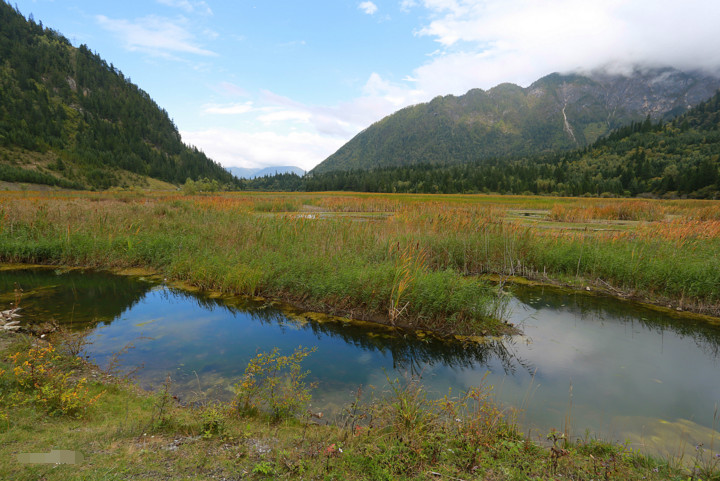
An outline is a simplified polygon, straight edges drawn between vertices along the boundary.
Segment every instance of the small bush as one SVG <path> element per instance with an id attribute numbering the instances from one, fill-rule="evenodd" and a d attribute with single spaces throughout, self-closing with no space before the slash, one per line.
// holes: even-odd
<path id="1" fill-rule="evenodd" d="M 204 439 L 210 439 L 216 436 L 224 437 L 227 428 L 224 414 L 224 410 L 222 406 L 218 404 L 209 404 L 200 408 L 199 414 L 201 425 L 201 434 Z"/>
<path id="2" fill-rule="evenodd" d="M 55 336 L 55 341 L 57 341 L 57 350 L 73 359 L 74 359 L 85 354 L 87 345 L 91 344 L 88 338 L 90 331 L 89 329 L 75 330 L 71 330 L 64 326 L 58 324 Z"/>
<path id="3" fill-rule="evenodd" d="M 235 397 L 234 404 L 239 413 L 246 415 L 267 411 L 273 420 L 278 420 L 291 417 L 302 412 L 311 398 L 310 390 L 315 387 L 314 383 L 306 384 L 304 380 L 310 372 L 301 370 L 302 360 L 317 350 L 316 346 L 311 349 L 298 347 L 292 355 L 282 356 L 276 347 L 269 353 L 259 353 L 248 363 L 242 380 L 235 385 Z"/>
<path id="4" fill-rule="evenodd" d="M 154 394 L 152 413 L 146 430 L 154 432 L 159 432 L 165 430 L 171 431 L 176 420 L 173 418 L 172 411 L 176 404 L 176 397 L 171 394 L 171 389 L 172 379 L 168 374 L 161 390 Z"/>
<path id="5" fill-rule="evenodd" d="M 71 372 L 64 372 L 59 366 L 63 359 L 57 352 L 53 345 L 49 344 L 44 347 L 32 347 L 26 352 L 17 352 L 9 357 L 14 365 L 12 372 L 13 380 L 19 388 L 12 394 L 13 404 L 21 404 L 32 403 L 43 407 L 45 411 L 52 415 L 59 414 L 79 417 L 83 415 L 87 409 L 98 401 L 102 393 L 92 396 L 87 386 L 87 378 L 82 378 L 74 380 Z"/>

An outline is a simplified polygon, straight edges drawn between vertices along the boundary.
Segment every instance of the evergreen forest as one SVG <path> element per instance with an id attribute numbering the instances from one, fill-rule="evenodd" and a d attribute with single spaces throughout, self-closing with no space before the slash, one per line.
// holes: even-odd
<path id="1" fill-rule="evenodd" d="M 240 184 L 234 177 L 196 148 L 183 144 L 176 126 L 168 114 L 117 68 L 83 45 L 76 48 L 60 33 L 24 17 L 18 10 L 0 1 L 0 180 L 54 185 L 62 187 L 102 189 L 141 183 L 149 177 L 175 184 L 183 183 L 188 179 L 212 179 L 229 188 L 236 188 Z"/>

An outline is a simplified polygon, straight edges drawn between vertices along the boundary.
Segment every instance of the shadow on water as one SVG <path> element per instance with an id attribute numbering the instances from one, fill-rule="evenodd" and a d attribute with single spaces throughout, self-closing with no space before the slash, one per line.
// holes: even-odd
<path id="1" fill-rule="evenodd" d="M 432 370 L 457 370 L 500 369 L 508 375 L 528 369 L 527 363 L 513 353 L 513 338 L 491 339 L 481 343 L 474 342 L 444 341 L 432 336 L 419 337 L 410 332 L 303 312 L 286 305 L 241 297 L 214 297 L 167 287 L 136 277 L 93 271 L 41 269 L 6 270 L 0 278 L 0 301 L 9 305 L 13 298 L 12 291 L 18 285 L 23 291 L 22 305 L 24 322 L 40 323 L 52 320 L 75 329 L 91 329 L 89 355 L 102 366 L 110 362 L 114 354 L 129 345 L 134 347 L 123 355 L 122 362 L 127 371 L 142 365 L 137 377 L 143 386 L 151 388 L 163 382 L 168 373 L 172 373 L 177 390 L 186 392 L 210 389 L 220 398 L 228 398 L 228 387 L 239 379 L 250 357 L 259 351 L 268 351 L 277 346 L 285 353 L 301 344 L 307 346 L 317 345 L 321 350 L 308 361 L 308 367 L 322 386 L 340 386 L 347 390 L 378 381 L 379 373 L 401 373 L 427 377 Z"/>
<path id="2" fill-rule="evenodd" d="M 307 313 L 276 303 L 240 298 L 216 298 L 170 288 L 138 278 L 99 272 L 26 269 L 0 272 L 0 304 L 10 305 L 16 283 L 23 289 L 24 321 L 39 322 L 53 320 L 77 327 L 90 327 L 88 354 L 102 367 L 127 344 L 136 346 L 122 357 L 122 366 L 128 369 L 143 365 L 137 379 L 143 387 L 157 387 L 171 374 L 177 394 L 187 399 L 201 392 L 202 399 L 228 399 L 233 396 L 230 387 L 240 379 L 250 358 L 278 347 L 282 353 L 289 353 L 300 345 L 319 349 L 302 364 L 320 385 L 313 397 L 314 407 L 336 412 L 346 406 L 359 386 L 379 386 L 402 374 L 420 375 L 430 394 L 461 392 L 485 382 L 495 386 L 499 402 L 522 408 L 522 428 L 546 434 L 550 428 L 561 428 L 567 420 L 608 440 L 631 441 L 633 446 L 663 453 L 664 442 L 680 439 L 698 443 L 717 435 L 712 418 L 714 405 L 720 404 L 720 325 L 611 298 L 575 293 L 554 288 L 512 286 L 511 321 L 521 326 L 526 335 L 475 343 L 449 342 L 404 331 Z"/>
<path id="3" fill-rule="evenodd" d="M 73 329 L 93 328 L 99 323 L 110 323 L 139 302 L 153 287 L 153 283 L 137 277 L 120 276 L 105 272 L 43 268 L 11 270 L 0 272 L 0 306 L 9 306 L 14 300 L 14 289 L 21 289 L 21 305 L 24 322 L 47 322 L 53 320 L 65 325 L 71 325 Z"/>
<path id="4" fill-rule="evenodd" d="M 531 372 L 532 367 L 525 361 L 515 355 L 512 348 L 516 341 L 513 337 L 491 338 L 482 343 L 443 340 L 433 336 L 419 337 L 411 332 L 379 326 L 374 328 L 366 323 L 362 325 L 336 318 L 328 318 L 320 322 L 315 319 L 303 316 L 303 312 L 287 306 L 279 309 L 279 304 L 241 298 L 214 298 L 170 288 L 162 294 L 168 299 L 172 296 L 183 299 L 211 312 L 217 310 L 224 311 L 234 315 L 245 314 L 258 323 L 275 327 L 284 335 L 290 335 L 298 329 L 313 333 L 319 342 L 324 338 L 335 338 L 354 348 L 364 351 L 372 351 L 390 355 L 392 359 L 392 369 L 418 377 L 430 366 L 439 365 L 459 369 L 476 369 L 480 366 L 488 365 L 492 361 L 500 363 L 504 372 L 510 375 L 516 372 L 518 368 Z"/>

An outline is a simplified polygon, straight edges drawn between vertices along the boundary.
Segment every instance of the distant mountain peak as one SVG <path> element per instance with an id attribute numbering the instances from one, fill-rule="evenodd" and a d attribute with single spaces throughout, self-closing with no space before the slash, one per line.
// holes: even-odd
<path id="1" fill-rule="evenodd" d="M 230 167 L 226 169 L 236 177 L 238 178 L 253 179 L 259 177 L 263 177 L 267 175 L 272 176 L 278 174 L 293 173 L 299 176 L 303 176 L 306 172 L 302 169 L 295 166 L 268 166 L 270 167 L 258 168 L 252 168 Z"/>

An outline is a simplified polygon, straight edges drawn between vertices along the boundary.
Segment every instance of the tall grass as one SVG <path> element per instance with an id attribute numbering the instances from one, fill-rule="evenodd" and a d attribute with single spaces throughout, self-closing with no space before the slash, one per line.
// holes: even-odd
<path id="1" fill-rule="evenodd" d="M 145 266 L 208 289 L 252 295 L 282 296 L 318 309 L 453 333 L 498 332 L 503 326 L 494 319 L 502 308 L 502 298 L 493 288 L 468 276 L 487 273 L 534 276 L 597 283 L 647 297 L 669 299 L 683 306 L 720 314 L 720 223 L 713 217 L 718 203 L 698 202 L 623 201 L 558 199 L 554 209 L 548 198 L 487 198 L 480 196 L 412 196 L 357 194 L 227 194 L 211 196 L 88 194 L 30 194 L 0 193 L 0 260 L 99 267 Z M 507 208 L 545 207 L 551 212 L 581 212 L 580 221 L 591 222 L 599 218 L 632 218 L 644 221 L 621 230 L 590 231 L 574 228 L 572 223 L 536 225 L 508 221 Z M 328 213 L 319 218 L 297 213 L 308 205 Z M 353 212 L 384 212 L 383 217 L 356 217 Z"/>
<path id="2" fill-rule="evenodd" d="M 655 221 L 664 219 L 666 215 L 666 209 L 659 203 L 650 201 L 622 200 L 605 204 L 572 206 L 556 205 L 551 209 L 549 216 L 553 220 L 565 222 L 582 222 L 599 219 L 612 220 Z"/>
<path id="3" fill-rule="evenodd" d="M 32 197 L 2 201 L 3 217 L 0 227 L 0 257 L 3 261 L 80 265 L 93 267 L 144 266 L 155 268 L 172 277 L 189 281 L 204 288 L 244 294 L 287 297 L 324 310 L 352 313 L 357 317 L 387 319 L 401 288 L 404 301 L 402 324 L 452 333 L 474 334 L 481 330 L 498 331 L 503 326 L 493 318 L 497 298 L 486 284 L 463 278 L 461 273 L 448 268 L 439 271 L 415 269 L 411 278 L 400 279 L 396 276 L 397 262 L 389 247 L 396 242 L 406 243 L 394 222 L 384 225 L 345 218 L 311 219 L 291 214 L 261 215 L 253 213 L 244 198 L 215 196 L 192 198 L 167 197 L 132 200 L 105 198 L 99 200 Z"/>

